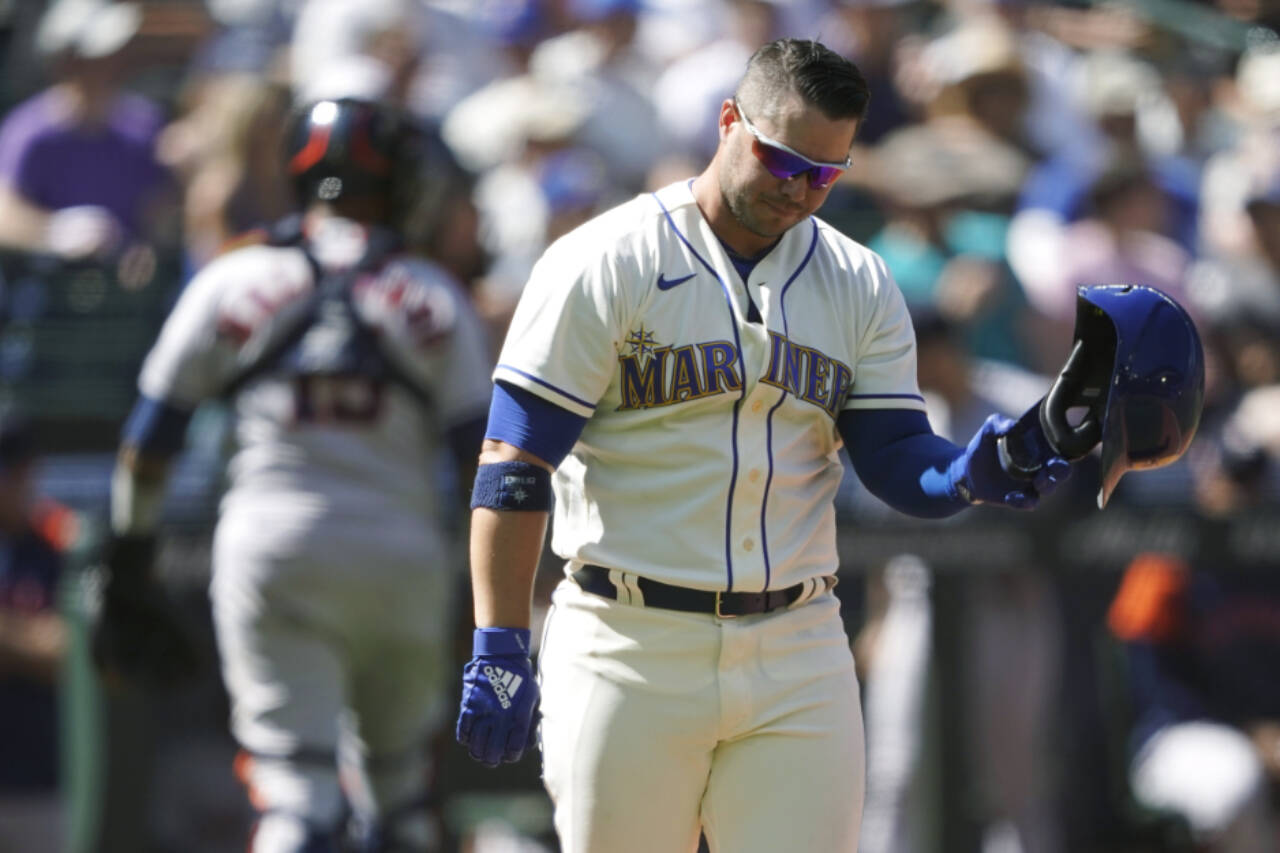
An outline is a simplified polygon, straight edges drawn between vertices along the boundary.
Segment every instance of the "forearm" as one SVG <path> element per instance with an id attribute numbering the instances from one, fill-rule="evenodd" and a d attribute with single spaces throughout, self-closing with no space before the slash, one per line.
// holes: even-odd
<path id="1" fill-rule="evenodd" d="M 1019 424 L 1011 419 L 991 414 L 964 448 L 934 434 L 923 412 L 869 410 L 843 412 L 837 423 L 859 478 L 874 495 L 901 512 L 924 518 L 948 517 L 973 504 L 991 504 L 1026 510 L 1033 508 L 1070 475 L 1070 463 L 1050 451 L 1038 459 L 1029 479 L 1022 470 L 1007 470 L 999 442 Z"/>
<path id="2" fill-rule="evenodd" d="M 481 506 L 473 509 L 471 518 L 470 555 L 475 622 L 477 627 L 505 627 L 526 628 L 530 626 L 533 583 L 542 551 L 549 513 L 545 511 L 499 510 Z M 500 441 L 484 440 L 479 460 L 481 465 L 520 461 L 536 465 L 548 471 L 553 470 L 550 465 L 533 454 Z"/>
<path id="3" fill-rule="evenodd" d="M 477 627 L 530 627 L 532 590 L 548 519 L 547 512 L 502 512 L 481 507 L 473 510 L 471 522 L 471 574 L 474 602 L 475 623 Z"/>
<path id="4" fill-rule="evenodd" d="M 877 497 L 899 511 L 921 518 L 941 518 L 953 515 L 969 505 L 955 490 L 949 467 L 964 450 L 936 434 L 921 434 L 898 440 L 858 468 L 859 477 Z"/>
<path id="5" fill-rule="evenodd" d="M 952 515 L 969 505 L 956 491 L 949 468 L 965 449 L 933 433 L 923 413 L 904 411 L 865 411 L 842 413 L 838 425 L 858 477 L 867 490 L 896 510 L 918 517 L 939 518 Z"/>

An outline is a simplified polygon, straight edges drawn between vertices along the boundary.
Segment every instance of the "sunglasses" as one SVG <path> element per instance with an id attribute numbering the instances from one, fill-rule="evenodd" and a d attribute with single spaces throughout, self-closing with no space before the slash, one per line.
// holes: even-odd
<path id="1" fill-rule="evenodd" d="M 784 181 L 805 173 L 810 188 L 821 190 L 829 187 L 851 164 L 851 157 L 847 157 L 842 163 L 827 163 L 814 161 L 785 145 L 769 137 L 756 128 L 745 115 L 735 97 L 734 106 L 744 125 L 754 138 L 752 149 L 756 157 L 770 174 Z"/>

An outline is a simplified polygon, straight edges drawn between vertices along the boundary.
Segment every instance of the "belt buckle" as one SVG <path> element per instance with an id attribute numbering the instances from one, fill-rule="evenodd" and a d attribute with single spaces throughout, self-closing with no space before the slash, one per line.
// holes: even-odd
<path id="1" fill-rule="evenodd" d="M 715 596 L 715 614 L 718 618 L 727 619 L 739 618 L 740 614 L 732 614 L 722 612 L 723 593 L 720 591 L 716 591 Z"/>

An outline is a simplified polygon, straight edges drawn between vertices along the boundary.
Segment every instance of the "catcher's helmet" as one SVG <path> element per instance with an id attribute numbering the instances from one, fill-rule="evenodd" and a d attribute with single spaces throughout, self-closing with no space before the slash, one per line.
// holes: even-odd
<path id="1" fill-rule="evenodd" d="M 403 229 L 415 209 L 426 199 L 438 200 L 434 192 L 438 168 L 430 134 L 402 111 L 379 102 L 350 98 L 320 100 L 299 108 L 292 117 L 286 130 L 286 164 L 300 203 L 305 206 L 316 200 L 330 202 L 361 196 L 383 197 L 388 203 L 388 225 Z"/>
<path id="2" fill-rule="evenodd" d="M 1078 288 L 1074 347 L 1070 358 L 1040 408 L 1040 421 L 1046 437 L 1068 457 L 1079 455 L 1101 440 L 1101 485 L 1097 502 L 1104 507 L 1122 475 L 1129 470 L 1160 467 L 1176 460 L 1186 450 L 1198 426 L 1204 397 L 1204 357 L 1199 335 L 1190 317 L 1176 301 L 1152 287 L 1132 285 L 1101 285 Z M 1085 417 L 1074 426 L 1068 419 L 1068 409 L 1085 407 Z"/>

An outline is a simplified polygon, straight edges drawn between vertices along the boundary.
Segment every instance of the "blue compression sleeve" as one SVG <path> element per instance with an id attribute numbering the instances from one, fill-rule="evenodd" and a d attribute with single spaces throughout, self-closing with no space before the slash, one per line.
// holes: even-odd
<path id="1" fill-rule="evenodd" d="M 501 441 L 527 451 L 556 468 L 567 455 L 581 434 L 587 419 L 549 402 L 521 388 L 502 382 L 496 382 L 494 388 L 485 438 Z"/>
<path id="2" fill-rule="evenodd" d="M 939 518 L 952 515 L 969 505 L 956 492 L 947 473 L 949 464 L 965 450 L 935 434 L 923 412 L 901 409 L 849 410 L 839 416 L 837 425 L 859 479 L 870 492 L 893 508 L 909 515 L 926 518 Z"/>
<path id="3" fill-rule="evenodd" d="M 140 395 L 122 429 L 122 442 L 151 457 L 169 458 L 181 450 L 185 441 L 187 427 L 193 415 L 193 411 L 181 409 L 161 400 Z"/>

